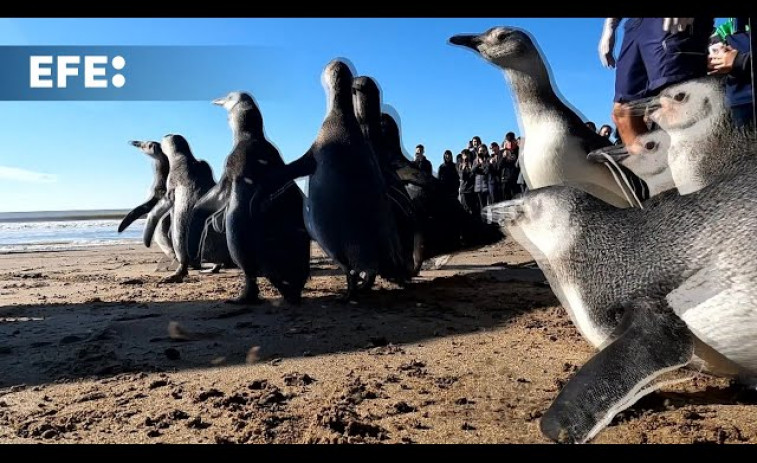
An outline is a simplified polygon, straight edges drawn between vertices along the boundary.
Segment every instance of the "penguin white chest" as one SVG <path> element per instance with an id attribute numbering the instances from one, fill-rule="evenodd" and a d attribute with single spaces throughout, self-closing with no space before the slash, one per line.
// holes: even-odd
<path id="1" fill-rule="evenodd" d="M 524 122 L 526 134 L 526 141 L 523 154 L 524 177 L 527 181 L 528 187 L 532 189 L 561 184 L 576 177 L 575 172 L 580 166 L 587 164 L 585 151 L 574 137 L 569 134 L 567 128 L 563 122 L 548 115 L 542 115 L 533 117 L 524 117 Z M 586 175 L 585 170 L 581 175 Z"/>
<path id="2" fill-rule="evenodd" d="M 687 325 L 694 335 L 743 370 L 757 375 L 757 302 L 751 296 L 751 288 L 732 282 L 724 286 L 722 277 L 715 269 L 705 269 L 693 275 L 681 286 L 669 294 L 666 298 L 671 307 Z"/>
<path id="3" fill-rule="evenodd" d="M 563 267 L 554 264 L 574 246 L 576 238 L 576 231 L 568 224 L 569 212 L 562 209 L 547 205 L 547 211 L 540 215 L 541 219 L 514 227 L 508 227 L 509 234 L 531 254 L 547 277 L 553 290 L 582 336 L 594 346 L 599 347 L 606 339 L 606 334 L 596 322 L 579 286 L 570 276 L 564 274 L 557 270 Z M 554 231 L 560 229 L 560 234 Z"/>

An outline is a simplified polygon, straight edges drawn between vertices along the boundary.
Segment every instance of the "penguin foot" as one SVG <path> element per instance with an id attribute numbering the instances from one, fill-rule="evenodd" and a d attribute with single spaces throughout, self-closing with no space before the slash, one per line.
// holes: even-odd
<path id="1" fill-rule="evenodd" d="M 289 304 L 294 305 L 300 305 L 302 301 L 302 299 L 301 294 L 297 293 L 298 294 L 286 294 L 282 293 L 282 296 L 285 301 Z"/>
<path id="2" fill-rule="evenodd" d="M 241 293 L 238 297 L 227 300 L 226 303 L 238 305 L 259 305 L 266 301 L 259 297 L 259 292 L 258 287 L 254 280 L 251 282 L 247 281 L 244 288 Z"/>
<path id="3" fill-rule="evenodd" d="M 164 283 L 180 283 L 184 281 L 184 277 L 186 276 L 186 273 L 182 272 L 177 272 L 165 278 L 164 278 L 159 282 Z"/>
<path id="4" fill-rule="evenodd" d="M 208 269 L 204 269 L 199 272 L 202 274 L 218 274 L 223 267 L 223 264 L 215 264 L 212 268 Z"/>

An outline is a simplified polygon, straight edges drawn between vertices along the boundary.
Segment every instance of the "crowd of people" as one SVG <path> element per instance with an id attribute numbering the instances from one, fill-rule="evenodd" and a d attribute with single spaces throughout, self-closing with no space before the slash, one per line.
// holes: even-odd
<path id="1" fill-rule="evenodd" d="M 525 191 L 527 187 L 520 168 L 520 152 L 525 141 L 523 137 L 516 137 L 515 132 L 507 132 L 502 143 L 492 142 L 487 146 L 478 135 L 471 138 L 467 147 L 459 152 L 454 158 L 451 150 L 444 150 L 443 162 L 438 168 L 437 177 L 448 194 L 457 197 L 465 209 L 478 217 L 482 208 L 500 201 L 510 200 L 520 193 Z M 420 144 L 416 146 L 414 163 L 418 169 L 433 176 L 433 166 L 425 156 L 425 147 Z M 589 120 L 585 125 L 608 139 L 613 135 L 613 128 L 609 125 L 602 125 L 598 131 L 595 124 Z"/>

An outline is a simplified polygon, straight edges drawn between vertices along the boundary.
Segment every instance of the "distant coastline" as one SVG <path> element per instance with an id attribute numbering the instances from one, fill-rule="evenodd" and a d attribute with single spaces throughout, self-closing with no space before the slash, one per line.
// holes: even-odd
<path id="1" fill-rule="evenodd" d="M 127 209 L 106 209 L 104 210 L 82 210 L 60 211 L 42 211 L 20 212 L 0 212 L 0 223 L 23 222 L 42 222 L 59 221 L 88 220 L 121 219 L 130 211 Z"/>

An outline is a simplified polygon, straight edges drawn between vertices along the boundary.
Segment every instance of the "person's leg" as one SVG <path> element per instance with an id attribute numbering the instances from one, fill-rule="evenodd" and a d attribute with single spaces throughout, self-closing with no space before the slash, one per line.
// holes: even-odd
<path id="1" fill-rule="evenodd" d="M 731 107 L 731 114 L 734 125 L 738 128 L 753 128 L 754 124 L 754 109 L 751 103 L 737 105 Z"/>
<path id="2" fill-rule="evenodd" d="M 624 26 L 624 35 L 621 47 L 616 63 L 615 92 L 613 109 L 611 115 L 613 121 L 617 128 L 620 138 L 626 146 L 630 146 L 636 137 L 646 132 L 647 128 L 642 115 L 635 114 L 629 110 L 625 103 L 643 98 L 648 84 L 647 73 L 642 57 L 640 46 L 644 39 L 643 35 L 644 31 L 643 23 L 646 18 L 628 18 Z"/>

